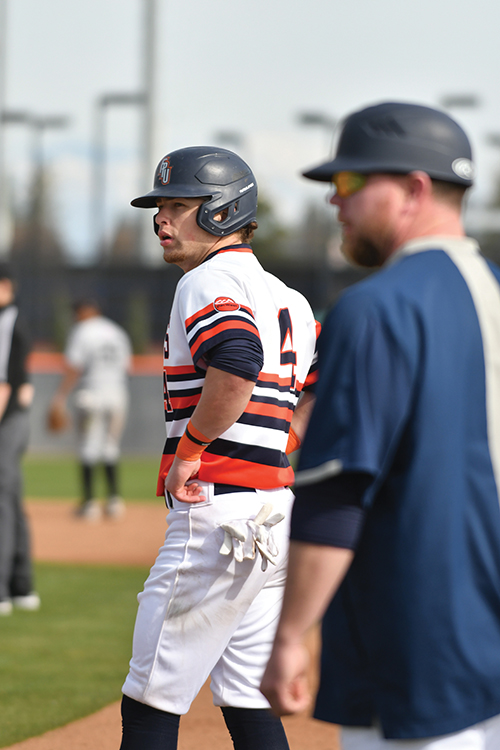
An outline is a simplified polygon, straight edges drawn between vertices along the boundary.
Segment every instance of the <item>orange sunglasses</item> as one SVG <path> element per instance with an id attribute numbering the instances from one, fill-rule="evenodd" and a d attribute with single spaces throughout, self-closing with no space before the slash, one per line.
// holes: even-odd
<path id="1" fill-rule="evenodd" d="M 367 176 L 356 172 L 346 171 L 342 171 L 333 175 L 332 179 L 332 183 L 335 187 L 337 195 L 341 198 L 346 198 L 362 189 L 365 185 L 367 180 Z"/>

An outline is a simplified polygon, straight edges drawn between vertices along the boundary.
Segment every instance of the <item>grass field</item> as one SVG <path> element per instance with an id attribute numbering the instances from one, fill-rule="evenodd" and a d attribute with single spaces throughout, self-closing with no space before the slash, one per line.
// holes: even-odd
<path id="1" fill-rule="evenodd" d="M 0 748 L 42 733 L 90 714 L 119 699 L 131 654 L 133 628 L 137 609 L 137 593 L 141 591 L 149 568 L 37 563 L 35 567 L 36 587 L 44 604 L 38 612 L 15 611 L 12 616 L 0 618 Z M 23 462 L 25 497 L 31 499 L 76 499 L 79 495 L 78 465 L 74 456 L 46 456 L 27 454 Z M 158 502 L 155 494 L 159 457 L 123 457 L 120 467 L 122 493 L 125 500 Z M 104 497 L 104 482 L 101 474 L 96 497 Z"/>
<path id="2" fill-rule="evenodd" d="M 42 498 L 49 499 L 73 499 L 78 498 L 80 489 L 77 459 L 72 456 L 35 455 L 27 454 L 23 460 L 25 491 L 25 497 L 31 499 Z M 135 457 L 123 456 L 120 465 L 120 484 L 123 497 L 127 500 L 144 500 L 155 501 L 156 485 L 159 463 L 159 457 Z M 104 497 L 104 489 L 103 474 L 101 470 L 96 483 L 96 497 Z"/>
<path id="3" fill-rule="evenodd" d="M 44 604 L 38 612 L 16 612 L 10 617 L 0 618 L 0 747 L 5 747 L 28 737 L 37 735 L 91 713 L 119 699 L 121 686 L 127 673 L 137 604 L 136 595 L 141 590 L 148 571 L 144 568 L 76 566 L 43 563 L 36 566 L 37 588 Z"/>

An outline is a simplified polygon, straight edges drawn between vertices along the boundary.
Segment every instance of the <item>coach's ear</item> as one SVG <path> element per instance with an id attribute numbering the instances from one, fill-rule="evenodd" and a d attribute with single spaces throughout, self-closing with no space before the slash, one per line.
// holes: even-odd
<path id="1" fill-rule="evenodd" d="M 432 180 L 427 173 L 419 170 L 417 170 L 410 173 L 406 176 L 406 180 L 407 190 L 409 197 L 419 202 L 423 199 L 429 199 L 433 194 Z"/>

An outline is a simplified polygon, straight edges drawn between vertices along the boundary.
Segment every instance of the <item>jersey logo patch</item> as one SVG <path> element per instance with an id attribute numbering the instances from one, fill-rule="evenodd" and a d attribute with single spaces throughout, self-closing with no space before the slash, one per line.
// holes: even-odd
<path id="1" fill-rule="evenodd" d="M 169 183 L 171 174 L 171 167 L 169 163 L 169 158 L 167 155 L 162 161 L 159 166 L 158 173 L 158 177 L 161 183 L 165 185 Z"/>
<path id="2" fill-rule="evenodd" d="M 240 305 L 230 298 L 226 297 L 219 297 L 213 302 L 214 309 L 220 312 L 231 311 L 236 311 L 240 309 Z"/>

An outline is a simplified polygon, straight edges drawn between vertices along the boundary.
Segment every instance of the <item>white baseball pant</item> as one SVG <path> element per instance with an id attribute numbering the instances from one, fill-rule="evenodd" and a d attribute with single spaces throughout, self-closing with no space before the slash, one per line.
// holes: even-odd
<path id="1" fill-rule="evenodd" d="M 122 689 L 128 697 L 162 710 L 184 715 L 210 674 L 214 705 L 248 708 L 266 708 L 270 705 L 258 689 L 269 657 L 279 616 L 286 575 L 289 526 L 293 495 L 289 488 L 215 494 L 213 484 L 201 482 L 207 501 L 197 504 L 188 504 L 172 499 L 173 507 L 167 518 L 169 525 L 163 545 L 138 600 L 139 606 L 135 629 L 130 670 Z M 237 560 L 234 551 L 220 553 L 229 538 L 221 525 L 234 522 L 231 527 L 247 528 L 247 522 L 255 518 L 266 503 L 272 503 L 271 516 L 281 512 L 285 518 L 269 529 L 279 551 L 273 564 L 262 570 L 263 557 L 257 552 L 254 559 Z"/>

